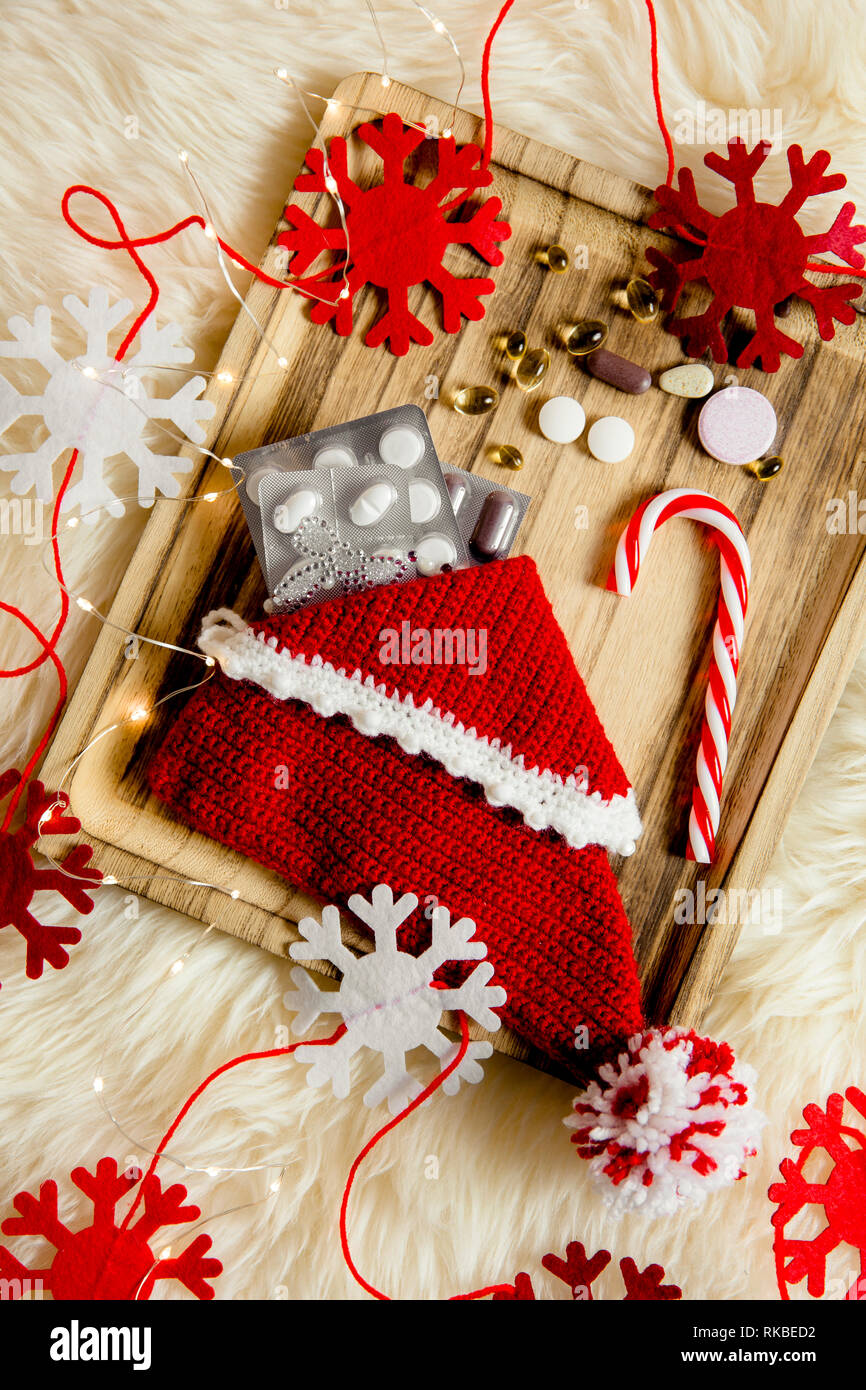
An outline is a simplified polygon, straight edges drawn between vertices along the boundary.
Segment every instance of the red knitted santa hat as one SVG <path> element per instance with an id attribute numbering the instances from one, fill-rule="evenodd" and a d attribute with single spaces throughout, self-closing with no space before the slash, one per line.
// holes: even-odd
<path id="1" fill-rule="evenodd" d="M 631 789 L 578 674 L 530 558 L 521 557 L 399 585 L 379 587 L 248 625 L 227 609 L 206 618 L 199 644 L 222 671 L 198 690 L 176 720 L 148 771 L 152 791 L 195 828 L 260 861 L 305 890 L 339 905 L 385 881 L 395 893 L 416 892 L 422 905 L 404 927 L 400 945 L 414 951 L 430 934 L 422 906 L 432 898 L 472 920 L 507 997 L 502 1021 L 560 1067 L 580 1074 L 643 1026 L 630 931 L 606 852 L 630 854 L 641 828 Z M 575 1034 L 584 1026 L 589 1050 L 575 1053 Z"/>

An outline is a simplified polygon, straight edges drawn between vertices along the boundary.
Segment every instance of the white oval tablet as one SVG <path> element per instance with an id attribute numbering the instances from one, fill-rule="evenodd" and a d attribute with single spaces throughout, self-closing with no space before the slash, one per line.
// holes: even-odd
<path id="1" fill-rule="evenodd" d="M 378 479 L 363 489 L 349 507 L 349 516 L 354 525 L 365 526 L 373 524 L 382 518 L 392 505 L 396 498 L 396 489 L 388 479 Z"/>
<path id="2" fill-rule="evenodd" d="M 409 483 L 409 494 L 410 518 L 413 523 L 423 524 L 430 521 L 438 514 L 442 502 L 441 495 L 432 482 L 426 479 L 420 479 Z"/>
<path id="3" fill-rule="evenodd" d="M 619 417 L 610 416 L 599 419 L 591 426 L 587 436 L 587 444 L 591 453 L 597 460 L 608 463 L 618 463 L 624 461 L 632 452 L 635 442 L 635 435 L 632 426 L 625 420 Z"/>
<path id="4" fill-rule="evenodd" d="M 543 404 L 539 412 L 538 423 L 542 434 L 550 441 L 561 444 L 574 442 L 581 434 L 584 428 L 586 419 L 584 409 L 577 400 L 568 396 L 558 396 L 550 399 Z"/>
<path id="5" fill-rule="evenodd" d="M 273 515 L 273 526 L 283 534 L 291 534 L 295 532 L 303 519 L 313 515 L 322 504 L 321 494 L 312 489 L 300 489 L 283 502 L 275 507 Z"/>
<path id="6" fill-rule="evenodd" d="M 438 574 L 444 565 L 448 564 L 453 565 L 456 561 L 457 555 L 455 547 L 448 537 L 440 534 L 435 534 L 424 537 L 414 548 L 416 560 L 416 566 L 419 574 L 427 576 Z"/>
<path id="7" fill-rule="evenodd" d="M 425 445 L 423 437 L 416 428 L 406 425 L 394 425 L 385 430 L 379 441 L 379 454 L 385 463 L 407 469 L 415 466 L 424 455 Z"/>
<path id="8" fill-rule="evenodd" d="M 260 466 L 247 474 L 245 480 L 245 489 L 248 497 L 256 506 L 260 505 L 258 490 L 261 481 L 266 477 L 281 471 L 268 466 Z"/>
<path id="9" fill-rule="evenodd" d="M 352 450 L 345 446 L 328 446 L 318 451 L 313 460 L 313 466 L 319 468 L 326 468 L 356 466 L 358 461 L 356 456 Z"/>

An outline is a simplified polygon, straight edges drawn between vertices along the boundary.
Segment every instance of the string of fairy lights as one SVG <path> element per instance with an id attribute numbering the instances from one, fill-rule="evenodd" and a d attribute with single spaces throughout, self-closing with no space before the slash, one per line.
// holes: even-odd
<path id="1" fill-rule="evenodd" d="M 40 833 L 58 805 L 65 804 L 60 797 L 82 759 L 99 743 L 125 727 L 144 723 L 160 706 L 203 685 L 216 675 L 214 658 L 179 644 L 129 628 L 99 610 L 88 597 L 67 585 L 48 561 L 48 549 L 84 522 L 97 519 L 107 508 L 96 507 L 69 517 L 41 547 L 40 556 L 44 569 L 81 611 L 129 641 L 201 661 L 205 673 L 201 679 L 174 690 L 149 705 L 134 702 L 123 716 L 99 729 L 77 753 L 61 776 L 54 801 L 41 813 L 36 830 Z M 84 377 L 121 394 L 147 417 L 150 424 L 182 445 L 230 471 L 230 486 L 192 497 L 160 499 L 182 506 L 212 503 L 237 491 L 244 472 L 231 458 L 194 443 L 148 415 L 131 385 L 146 368 L 139 362 L 135 368 L 116 362 L 101 370 L 84 360 L 74 363 Z M 182 149 L 177 156 L 200 204 L 204 218 L 203 235 L 215 248 L 217 265 L 227 287 L 253 325 L 258 338 L 276 362 L 277 372 L 284 373 L 290 366 L 235 285 L 203 186 L 192 168 L 189 153 Z M 222 1217 L 272 1201 L 281 1189 L 288 1165 L 275 1161 L 240 1166 L 190 1162 L 168 1148 L 159 1155 L 185 1172 L 213 1178 L 276 1170 L 263 1197 L 227 1208 L 184 1228 L 187 1235 Z M 158 1152 L 130 1133 L 114 1113 L 106 1092 L 106 1059 L 110 1046 L 106 1039 L 91 1086 L 110 1125 L 138 1152 L 154 1158 Z M 293 90 L 315 131 L 319 128 L 306 98 L 324 102 L 328 114 L 349 110 L 385 115 L 374 108 L 358 107 L 301 87 L 284 67 L 274 75 Z M 459 66 L 459 82 L 449 122 L 441 132 L 443 139 L 451 136 L 465 82 L 465 68 L 458 44 L 444 22 L 419 0 L 411 0 L 436 33 L 449 43 Z M 156 993 L 181 974 L 190 958 L 217 926 L 211 922 L 188 950 L 175 959 L 124 1023 L 124 1028 L 151 1003 Z M 162 879 L 223 894 L 233 901 L 241 896 L 237 889 L 169 873 L 123 876 L 124 886 L 137 882 L 152 883 Z M 325 186 L 336 207 L 346 244 L 341 298 L 350 294 L 346 270 L 350 257 L 346 209 L 324 154 Z M 203 373 L 173 364 L 149 364 L 153 369 L 197 373 L 226 386 L 263 375 L 259 370 L 237 377 L 226 368 Z M 387 91 L 392 82 L 384 36 L 371 0 L 365 0 L 382 53 L 381 87 Z M 170 1256 L 171 1246 L 162 1249 L 132 1295 L 137 1300 L 160 1262 Z M 72 876 L 39 843 L 40 851 L 56 871 Z M 308 286 L 293 286 L 290 280 L 284 284 L 311 299 L 318 298 Z M 113 505 L 138 502 L 137 494 L 115 499 Z M 406 122 L 431 137 L 430 125 Z M 118 884 L 117 877 L 108 874 L 100 881 L 106 885 Z"/>

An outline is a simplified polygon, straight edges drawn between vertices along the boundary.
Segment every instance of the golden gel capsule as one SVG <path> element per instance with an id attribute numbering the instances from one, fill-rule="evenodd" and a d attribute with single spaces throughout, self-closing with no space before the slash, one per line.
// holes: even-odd
<path id="1" fill-rule="evenodd" d="M 554 244 L 549 246 L 544 254 L 544 260 L 551 270 L 559 274 L 563 273 L 568 269 L 570 262 L 568 254 L 565 248 L 558 244 Z"/>
<path id="2" fill-rule="evenodd" d="M 459 413 L 471 416 L 479 415 L 487 413 L 494 409 L 498 403 L 499 395 L 495 388 L 486 386 L 469 386 L 461 389 L 456 393 L 453 399 L 453 407 Z"/>
<path id="3" fill-rule="evenodd" d="M 509 335 L 505 343 L 505 352 L 508 358 L 514 361 L 521 359 L 525 353 L 527 348 L 527 342 L 525 334 L 521 331 L 516 331 Z"/>
<path id="4" fill-rule="evenodd" d="M 588 319 L 579 321 L 567 330 L 565 336 L 565 345 L 568 352 L 575 356 L 584 356 L 601 346 L 607 338 L 608 332 L 608 326 L 601 321 Z"/>
<path id="5" fill-rule="evenodd" d="M 490 458 L 496 463 L 515 470 L 522 468 L 524 464 L 523 456 L 516 446 L 505 444 L 493 446 L 490 451 Z"/>
<path id="6" fill-rule="evenodd" d="M 784 466 L 784 460 L 779 456 L 772 456 L 747 465 L 747 470 L 760 481 L 765 482 L 777 476 Z"/>
<path id="7" fill-rule="evenodd" d="M 629 281 L 626 290 L 626 297 L 628 308 L 636 320 L 643 323 L 650 322 L 658 317 L 660 306 L 660 301 L 652 285 L 645 279 L 637 277 Z"/>
<path id="8" fill-rule="evenodd" d="M 538 387 L 550 366 L 550 356 L 547 350 L 542 348 L 528 350 L 516 366 L 515 379 L 519 387 L 525 391 L 531 391 Z"/>

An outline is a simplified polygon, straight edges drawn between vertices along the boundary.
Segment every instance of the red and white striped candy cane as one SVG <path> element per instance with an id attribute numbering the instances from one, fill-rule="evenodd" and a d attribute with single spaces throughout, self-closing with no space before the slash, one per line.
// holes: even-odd
<path id="1" fill-rule="evenodd" d="M 727 764 L 729 735 L 737 690 L 736 680 L 742 644 L 751 570 L 750 548 L 735 515 L 713 495 L 680 487 L 660 493 L 640 505 L 619 540 L 614 563 L 606 587 L 624 596 L 630 595 L 655 530 L 671 517 L 684 517 L 714 528 L 721 558 L 721 590 L 713 639 L 713 651 L 689 825 L 689 843 L 685 857 L 700 863 L 713 862 L 723 776 Z"/>

